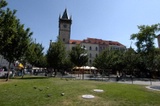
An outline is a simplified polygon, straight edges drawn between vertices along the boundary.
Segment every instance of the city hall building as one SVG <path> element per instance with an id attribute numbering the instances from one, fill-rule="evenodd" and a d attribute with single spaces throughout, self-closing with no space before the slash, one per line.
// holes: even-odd
<path id="1" fill-rule="evenodd" d="M 106 49 L 113 50 L 120 50 L 124 51 L 126 48 L 127 47 L 122 44 L 116 41 L 110 41 L 97 38 L 91 38 L 91 37 L 81 40 L 75 40 L 71 39 L 71 30 L 72 18 L 68 16 L 67 10 L 66 8 L 64 12 L 61 17 L 60 15 L 59 18 L 59 33 L 58 35 L 65 45 L 67 51 L 73 50 L 71 49 L 77 45 L 80 45 L 85 48 L 86 48 L 89 60 L 88 61 L 88 65 L 91 66 L 94 60 L 99 54 L 100 53 L 104 50 Z"/>

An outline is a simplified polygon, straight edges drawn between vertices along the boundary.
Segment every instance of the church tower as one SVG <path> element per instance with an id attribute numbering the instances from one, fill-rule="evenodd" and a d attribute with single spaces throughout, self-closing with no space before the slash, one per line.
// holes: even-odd
<path id="1" fill-rule="evenodd" d="M 68 17 L 67 10 L 66 8 L 62 16 L 59 17 L 59 36 L 62 41 L 66 44 L 68 44 L 70 39 L 71 27 L 72 21 L 71 17 Z"/>

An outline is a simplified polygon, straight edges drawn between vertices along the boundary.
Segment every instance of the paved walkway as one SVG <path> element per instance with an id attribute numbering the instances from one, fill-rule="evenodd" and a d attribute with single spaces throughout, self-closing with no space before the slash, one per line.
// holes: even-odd
<path id="1" fill-rule="evenodd" d="M 112 76 L 109 78 L 95 77 L 90 77 L 88 76 L 92 74 L 85 74 L 84 77 L 80 74 L 81 75 L 75 74 L 70 75 L 72 74 L 63 76 L 63 78 L 68 78 L 83 79 L 84 78 L 86 80 L 93 80 L 102 81 L 113 82 L 121 83 L 132 84 L 147 85 L 149 86 L 154 85 L 160 86 L 160 80 L 155 80 L 149 81 L 149 79 L 134 79 L 133 84 L 131 80 L 126 80 L 124 81 L 120 80 L 117 82 L 116 80 L 116 76 Z"/>
<path id="2" fill-rule="evenodd" d="M 120 81 L 116 83 L 123 83 L 130 84 L 134 84 L 145 85 L 147 89 L 156 90 L 156 91 L 160 91 L 160 81 L 133 81 L 133 83 L 130 81 Z"/>
<path id="3" fill-rule="evenodd" d="M 153 85 L 160 86 L 160 81 L 133 81 L 133 84 L 146 85 L 150 85 L 148 86 Z M 132 84 L 132 81 L 118 81 L 118 83 L 121 83 Z"/>

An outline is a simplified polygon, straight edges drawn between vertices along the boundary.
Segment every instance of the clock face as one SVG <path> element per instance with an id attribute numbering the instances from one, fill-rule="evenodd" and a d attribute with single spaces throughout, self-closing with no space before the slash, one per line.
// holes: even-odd
<path id="1" fill-rule="evenodd" d="M 67 25 L 65 24 L 62 26 L 65 28 L 67 28 Z"/>

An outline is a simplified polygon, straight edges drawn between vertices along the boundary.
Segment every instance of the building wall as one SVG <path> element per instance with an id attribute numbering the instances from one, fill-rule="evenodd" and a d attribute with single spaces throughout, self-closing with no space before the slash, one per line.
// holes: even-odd
<path id="1" fill-rule="evenodd" d="M 3 66 L 8 67 L 9 64 L 7 60 L 2 57 L 4 56 L 0 55 L 0 67 L 5 67 Z"/>
<path id="2" fill-rule="evenodd" d="M 100 53 L 105 50 L 109 48 L 109 45 L 107 44 L 100 44 L 99 47 L 99 53 Z"/>
<path id="3" fill-rule="evenodd" d="M 158 44 L 158 48 L 160 48 L 160 35 L 158 35 L 157 38 Z"/>
<path id="4" fill-rule="evenodd" d="M 109 45 L 109 50 L 117 50 L 124 51 L 126 48 L 123 46 L 111 45 Z"/>
<path id="5" fill-rule="evenodd" d="M 60 39 L 65 43 L 69 43 L 70 37 L 70 28 L 71 28 L 69 23 L 65 23 L 63 22 L 62 24 L 60 20 L 59 33 Z"/>
<path id="6" fill-rule="evenodd" d="M 93 62 L 97 55 L 98 57 L 99 53 L 99 45 L 97 44 L 86 43 L 82 43 L 81 45 L 86 48 L 89 60 L 88 58 L 88 65 L 91 66 Z"/>
<path id="7" fill-rule="evenodd" d="M 123 51 L 127 48 L 124 46 L 110 45 L 104 45 L 106 44 L 102 45 L 89 43 L 85 43 L 83 41 L 80 45 L 85 48 L 86 48 L 88 56 L 88 63 L 86 63 L 90 66 L 92 66 L 94 59 L 103 51 L 107 49 L 110 50 L 118 50 Z M 77 46 L 77 44 L 65 44 L 66 50 L 68 51 L 72 50 L 73 47 Z"/>

